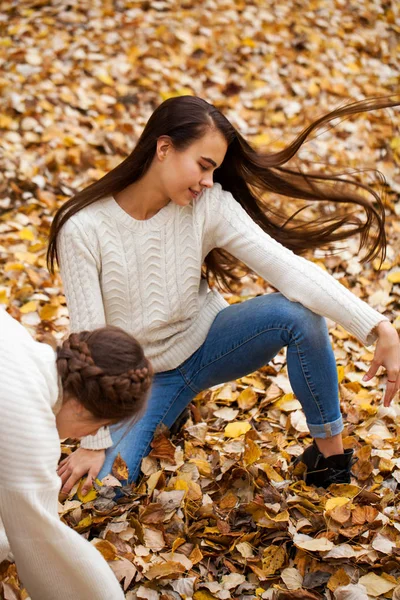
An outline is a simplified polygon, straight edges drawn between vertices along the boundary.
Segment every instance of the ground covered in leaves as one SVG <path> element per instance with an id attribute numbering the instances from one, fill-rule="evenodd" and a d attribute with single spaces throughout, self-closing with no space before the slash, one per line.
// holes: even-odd
<path id="1" fill-rule="evenodd" d="M 249 140 L 271 151 L 282 149 L 309 121 L 349 100 L 398 92 L 400 15 L 399 5 L 381 0 L 354 2 L 335 1 L 209 0 L 194 2 L 100 0 L 3 2 L 1 16 L 0 65 L 0 210 L 0 303 L 36 335 L 49 330 L 59 339 L 68 331 L 68 316 L 60 279 L 50 277 L 45 267 L 46 239 L 54 210 L 68 197 L 118 164 L 130 151 L 153 109 L 170 95 L 197 94 L 216 104 Z M 289 463 L 310 441 L 304 416 L 288 382 L 284 352 L 261 371 L 203 393 L 192 402 L 189 420 L 175 437 L 161 431 L 143 465 L 143 477 L 136 489 L 123 485 L 124 464 L 116 464 L 112 475 L 84 499 L 76 489 L 60 506 L 61 518 L 93 543 L 103 553 L 126 591 L 126 598 L 155 600 L 252 598 L 364 600 L 368 598 L 400 598 L 400 489 L 399 406 L 397 400 L 387 410 L 380 405 L 386 377 L 380 374 L 367 384 L 361 381 L 373 354 L 334 323 L 329 324 L 338 367 L 342 407 L 346 424 L 343 441 L 358 455 L 352 484 L 332 486 L 328 491 L 306 487 Z M 357 116 L 313 137 L 299 153 L 304 165 L 337 172 L 368 168 L 361 176 L 367 184 L 377 180 L 373 168 L 384 174 L 388 241 L 385 263 L 360 264 L 356 239 L 347 249 L 326 260 L 320 251 L 310 256 L 377 310 L 385 312 L 400 329 L 400 201 L 400 152 L 399 111 L 395 109 Z M 27 600 L 12 563 L 0 564 L 3 597 L 7 600 Z M 249 274 L 227 299 L 235 303 L 271 290 L 265 282 Z M 67 441 L 62 450 L 67 454 L 75 446 Z M 285 200 L 288 209 L 300 206 Z"/>

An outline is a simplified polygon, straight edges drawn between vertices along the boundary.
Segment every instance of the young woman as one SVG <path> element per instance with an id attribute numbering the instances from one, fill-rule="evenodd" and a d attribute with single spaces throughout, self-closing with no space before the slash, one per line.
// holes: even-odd
<path id="1" fill-rule="evenodd" d="M 384 316 L 376 312 L 318 266 L 293 253 L 323 246 L 359 233 L 368 260 L 385 251 L 384 210 L 379 196 L 371 189 L 371 200 L 364 193 L 366 186 L 326 175 L 306 174 L 281 166 L 293 157 L 310 132 L 336 118 L 398 104 L 387 98 L 353 103 L 316 120 L 284 151 L 265 155 L 252 148 L 218 109 L 198 97 L 185 96 L 167 100 L 154 111 L 132 153 L 117 167 L 64 204 L 57 213 L 52 226 L 48 257 L 51 270 L 59 261 L 73 331 L 114 323 L 136 336 L 157 372 L 145 417 L 117 444 L 124 432 L 106 429 L 94 440 L 84 440 L 78 450 L 69 457 L 63 479 L 66 491 L 88 469 L 102 477 L 108 473 L 118 451 L 129 466 L 131 480 L 138 478 L 142 458 L 148 453 L 155 428 L 161 422 L 170 427 L 193 397 L 205 388 L 244 376 L 269 362 L 285 345 L 290 383 L 304 410 L 314 443 L 303 456 L 309 483 L 315 482 L 313 472 L 318 469 L 318 484 L 326 486 L 335 481 L 349 481 L 352 452 L 343 452 L 336 366 L 323 315 L 339 323 L 364 344 L 377 342 L 375 357 L 367 376 L 371 378 L 381 364 L 387 369 L 388 381 L 384 402 L 387 406 L 399 388 L 400 349 L 396 331 Z M 281 293 L 267 294 L 230 307 L 215 289 L 209 289 L 210 277 L 229 284 L 235 262 L 231 255 L 260 275 Z M 301 221 L 299 215 L 283 218 L 260 197 L 268 191 L 294 198 L 331 201 L 339 210 L 312 222 Z M 348 214 L 339 209 L 342 202 L 350 203 L 355 209 Z"/>
<path id="2" fill-rule="evenodd" d="M 96 434 L 100 427 L 124 420 L 129 424 L 143 413 L 153 371 L 140 346 L 132 336 L 116 327 L 109 326 L 90 332 L 74 333 L 55 351 L 48 345 L 34 341 L 25 328 L 4 311 L 0 311 L 0 527 L 0 563 L 11 551 L 15 559 L 19 575 L 32 600 L 121 600 L 125 597 L 113 573 L 99 552 L 86 540 L 61 521 L 58 516 L 58 496 L 60 485 L 57 469 L 60 453 L 60 438 L 90 436 Z"/>

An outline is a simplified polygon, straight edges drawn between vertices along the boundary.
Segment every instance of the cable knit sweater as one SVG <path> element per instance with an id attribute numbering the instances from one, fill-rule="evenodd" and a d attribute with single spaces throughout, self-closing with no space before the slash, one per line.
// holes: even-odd
<path id="1" fill-rule="evenodd" d="M 118 326 L 133 334 L 142 345 L 156 372 L 174 369 L 198 349 L 205 339 L 215 316 L 228 304 L 216 290 L 210 290 L 205 280 L 201 278 L 201 267 L 207 254 L 214 248 L 224 248 L 262 277 L 289 299 L 302 304 L 316 313 L 336 321 L 365 344 L 371 344 L 377 338 L 371 331 L 384 317 L 358 298 L 317 265 L 294 254 L 273 239 L 258 226 L 229 192 L 224 191 L 218 183 L 206 190 L 190 205 L 181 207 L 171 202 L 148 220 L 136 220 L 123 210 L 112 197 L 104 198 L 83 209 L 67 221 L 61 231 L 58 246 L 61 273 L 70 316 L 71 330 L 93 329 L 106 323 Z M 111 440 L 104 430 L 95 441 L 85 440 L 84 447 L 97 448 L 111 446 Z"/>
<path id="2" fill-rule="evenodd" d="M 58 495 L 60 488 L 60 480 L 56 471 L 60 453 L 60 442 L 52 409 L 58 398 L 58 381 L 55 354 L 50 346 L 36 342 L 22 326 L 3 310 L 0 310 L 0 531 L 0 562 L 5 559 L 11 548 L 17 567 L 18 573 L 32 600 L 122 600 L 124 595 L 112 571 L 101 555 L 91 544 L 61 521 L 58 515 Z"/>

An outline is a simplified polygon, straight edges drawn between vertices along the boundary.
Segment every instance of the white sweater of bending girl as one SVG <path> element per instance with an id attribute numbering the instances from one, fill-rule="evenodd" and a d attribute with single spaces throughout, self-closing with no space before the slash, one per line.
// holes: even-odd
<path id="1" fill-rule="evenodd" d="M 0 310 L 0 532 L 0 562 L 12 551 L 19 575 L 32 600 L 122 600 L 124 595 L 112 571 L 100 553 L 87 541 L 76 532 L 60 521 L 58 514 L 58 496 L 61 481 L 56 472 L 61 449 L 52 408 L 58 399 L 58 387 L 55 354 L 50 346 L 35 342 L 23 326 L 9 316 L 4 310 Z"/>
<path id="2" fill-rule="evenodd" d="M 170 202 L 149 220 L 136 220 L 123 210 L 112 197 L 107 197 L 83 209 L 67 221 L 61 231 L 58 246 L 60 266 L 70 317 L 71 331 L 93 329 L 106 323 L 118 326 L 134 335 L 142 345 L 156 372 L 174 369 L 197 350 L 204 341 L 215 317 L 228 304 L 216 290 L 210 290 L 205 280 L 201 278 L 201 267 L 207 254 L 214 248 L 224 248 L 267 281 L 289 299 L 302 304 L 318 314 L 327 317 L 340 324 L 365 344 L 371 344 L 377 337 L 370 332 L 384 317 L 354 295 L 317 265 L 295 254 L 274 240 L 257 225 L 230 193 L 217 184 L 202 193 L 199 198 L 184 208 Z M 111 445 L 110 437 L 99 435 L 98 445 L 87 438 L 82 446 L 96 448 Z"/>

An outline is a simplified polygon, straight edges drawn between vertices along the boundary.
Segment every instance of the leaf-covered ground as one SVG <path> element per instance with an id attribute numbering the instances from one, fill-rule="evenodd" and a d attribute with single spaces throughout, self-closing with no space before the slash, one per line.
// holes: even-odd
<path id="1" fill-rule="evenodd" d="M 68 329 L 68 315 L 59 277 L 51 278 L 45 268 L 46 241 L 53 212 L 67 198 L 118 164 L 130 151 L 153 109 L 168 96 L 195 93 L 218 105 L 248 139 L 271 150 L 281 150 L 309 121 L 349 100 L 399 92 L 400 5 L 382 0 L 337 1 L 207 0 L 199 2 L 96 0 L 2 1 L 0 52 L 0 211 L 0 302 L 35 335 L 49 330 L 60 339 Z M 175 437 L 161 432 L 143 466 L 144 476 L 136 488 L 121 486 L 124 465 L 115 465 L 114 474 L 85 498 L 75 491 L 59 506 L 62 519 L 93 542 L 108 560 L 127 593 L 125 598 L 155 600 L 252 598 L 361 600 L 367 598 L 400 598 L 400 489 L 399 406 L 396 400 L 388 410 L 380 404 L 386 376 L 378 376 L 366 385 L 361 379 L 373 355 L 333 323 L 329 326 L 338 366 L 342 407 L 346 424 L 343 441 L 358 455 L 352 485 L 332 486 L 328 492 L 308 487 L 288 465 L 310 440 L 299 402 L 290 391 L 284 352 L 261 371 L 201 394 L 192 402 L 190 419 Z M 374 308 L 387 314 L 400 329 L 400 201 L 400 146 L 398 109 L 360 115 L 314 136 L 299 153 L 306 166 L 349 172 L 358 168 L 379 169 L 385 176 L 388 248 L 385 264 L 360 264 L 355 239 L 346 250 L 326 260 L 320 251 L 311 256 Z M 6 561 L 0 565 L 4 599 L 26 599 L 13 564 Z M 270 290 L 265 282 L 250 274 L 227 300 L 237 303 Z M 364 182 L 376 182 L 376 175 L 371 170 L 362 174 Z M 74 447 L 72 442 L 64 444 L 66 454 Z M 285 200 L 287 209 L 300 207 Z"/>

